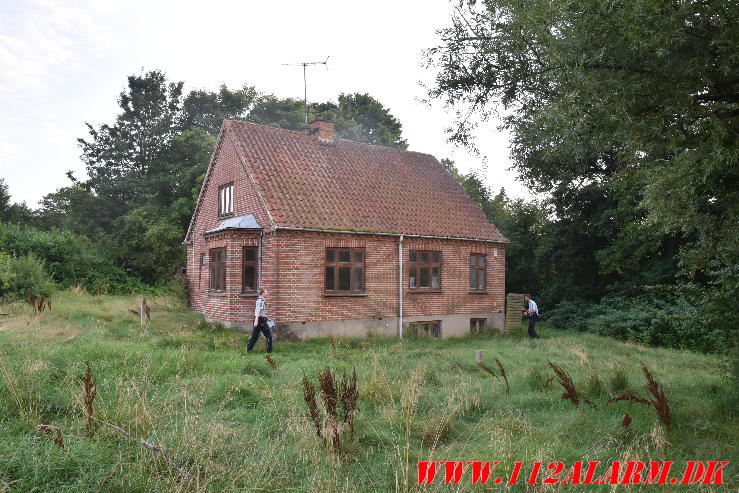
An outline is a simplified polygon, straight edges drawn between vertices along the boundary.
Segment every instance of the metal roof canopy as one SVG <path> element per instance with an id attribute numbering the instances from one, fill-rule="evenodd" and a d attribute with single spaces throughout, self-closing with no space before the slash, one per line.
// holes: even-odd
<path id="1" fill-rule="evenodd" d="M 245 215 L 231 218 L 224 220 L 218 227 L 201 233 L 204 235 L 215 233 L 227 230 L 261 230 L 262 228 L 253 214 Z"/>

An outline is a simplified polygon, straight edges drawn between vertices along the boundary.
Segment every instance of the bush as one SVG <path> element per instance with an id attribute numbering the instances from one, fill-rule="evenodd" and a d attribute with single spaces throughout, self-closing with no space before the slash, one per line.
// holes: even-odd
<path id="1" fill-rule="evenodd" d="M 0 252 L 0 296 L 4 299 L 26 299 L 28 291 L 49 298 L 54 290 L 55 284 L 45 269 L 44 262 L 31 253 L 18 257 L 6 254 Z"/>
<path id="2" fill-rule="evenodd" d="M 4 223 L 0 222 L 0 252 L 20 258 L 31 254 L 43 261 L 45 269 L 51 278 L 62 288 L 81 286 L 88 292 L 95 294 L 124 294 L 145 291 L 144 286 L 139 279 L 115 265 L 104 245 L 96 244 L 86 237 L 62 230 L 41 231 L 31 227 Z"/>

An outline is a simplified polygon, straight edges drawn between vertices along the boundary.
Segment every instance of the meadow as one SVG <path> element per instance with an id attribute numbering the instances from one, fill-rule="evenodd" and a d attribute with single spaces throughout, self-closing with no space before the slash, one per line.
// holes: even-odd
<path id="1" fill-rule="evenodd" d="M 723 486 L 704 487 L 706 491 L 736 491 L 739 432 L 726 360 L 718 356 L 628 344 L 590 334 L 541 327 L 542 340 L 527 340 L 523 327 L 506 335 L 488 333 L 451 340 L 341 339 L 276 342 L 272 365 L 264 356 L 263 338 L 251 354 L 245 353 L 246 334 L 207 323 L 172 296 L 151 298 L 151 320 L 146 328 L 139 327 L 135 296 L 93 296 L 71 291 L 55 296 L 52 309 L 36 314 L 28 303 L 3 304 L 0 322 L 0 492 L 337 491 L 527 491 L 527 486 L 471 485 L 468 477 L 455 487 L 438 482 L 421 488 L 416 485 L 417 460 L 501 460 L 497 475 L 510 474 L 513 462 L 641 460 L 645 461 L 728 460 Z M 358 397 L 354 437 L 344 430 L 339 448 L 318 438 L 304 399 L 303 376 L 318 385 L 317 374 L 328 367 L 338 379 L 356 370 Z M 668 430 L 650 405 L 622 401 L 606 404 L 609 398 L 628 392 L 647 398 L 642 362 L 662 385 L 671 409 L 672 425 Z M 536 486 L 535 491 L 695 491 L 697 486 L 549 486 Z M 572 405 L 563 395 L 549 361 L 569 372 L 580 395 L 598 407 Z M 93 419 L 87 420 L 84 386 L 87 361 L 95 389 Z M 480 348 L 493 375 L 475 363 L 474 352 Z M 500 374 L 495 357 L 505 369 L 510 392 Z M 629 426 L 622 426 L 626 413 L 632 418 Z"/>

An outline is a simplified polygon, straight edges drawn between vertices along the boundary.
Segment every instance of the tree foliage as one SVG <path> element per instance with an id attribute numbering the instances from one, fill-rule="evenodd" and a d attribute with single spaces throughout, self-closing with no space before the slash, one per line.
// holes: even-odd
<path id="1" fill-rule="evenodd" d="M 95 126 L 87 124 L 89 136 L 78 139 L 87 173 L 87 179 L 78 179 L 68 172 L 71 184 L 45 196 L 33 223 L 45 229 L 58 227 L 90 238 L 107 246 L 121 268 L 148 283 L 164 282 L 173 278 L 184 264 L 184 249 L 181 244 L 223 119 L 242 119 L 293 130 L 304 130 L 303 101 L 260 93 L 249 84 L 233 90 L 223 85 L 216 91 L 199 89 L 184 94 L 184 82 L 170 82 L 163 72 L 157 70 L 129 77 L 126 89 L 118 96 L 119 111 L 112 123 Z M 340 94 L 337 102 L 309 104 L 310 117 L 335 120 L 337 136 L 382 145 L 405 148 L 401 125 L 382 104 L 367 94 Z M 0 214 L 7 214 L 9 199 L 6 189 L 0 183 Z"/>
<path id="2" fill-rule="evenodd" d="M 708 0 L 704 2 L 613 1 L 459 0 L 450 26 L 440 31 L 442 44 L 428 51 L 427 62 L 438 70 L 430 95 L 457 109 L 457 118 L 449 133 L 452 141 L 474 147 L 471 135 L 476 123 L 496 116 L 511 133 L 513 165 L 529 188 L 544 195 L 550 219 L 542 238 L 528 243 L 545 283 L 540 288 L 549 300 L 576 299 L 599 300 L 607 291 L 633 295 L 647 286 L 695 283 L 707 299 L 726 296 L 733 288 L 725 273 L 739 261 L 739 173 L 737 141 L 739 134 L 739 29 L 739 3 Z"/>

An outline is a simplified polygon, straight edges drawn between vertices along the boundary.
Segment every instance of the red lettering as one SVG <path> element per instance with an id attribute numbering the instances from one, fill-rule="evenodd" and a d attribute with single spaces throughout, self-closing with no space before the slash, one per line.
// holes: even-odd
<path id="1" fill-rule="evenodd" d="M 662 485 L 667 484 L 667 476 L 674 462 L 666 462 L 662 463 L 655 461 L 650 461 L 650 466 L 649 471 L 647 478 L 644 482 L 644 484 L 658 484 Z"/>
<path id="2" fill-rule="evenodd" d="M 508 484 L 517 484 L 518 479 L 522 466 L 522 462 L 515 462 L 514 464 L 514 468 L 512 472 L 511 476 L 508 482 Z"/>
<path id="3" fill-rule="evenodd" d="M 723 479 L 722 475 L 723 469 L 729 462 L 708 461 L 708 465 L 703 482 L 703 484 L 723 484 Z M 719 464 L 721 465 L 716 469 L 716 466 Z"/>
<path id="4" fill-rule="evenodd" d="M 696 461 L 687 461 L 687 466 L 684 474 L 680 484 L 694 484 L 699 482 L 702 478 L 705 471 L 705 467 L 702 462 Z"/>
<path id="5" fill-rule="evenodd" d="M 537 480 L 540 468 L 541 468 L 541 461 L 536 461 L 533 463 L 533 467 L 534 466 L 530 475 L 529 479 L 526 484 L 537 484 Z"/>
<path id="6" fill-rule="evenodd" d="M 467 468 L 463 462 L 446 461 L 445 464 L 445 483 L 449 485 L 452 481 L 455 485 L 458 484 Z"/>
<path id="7" fill-rule="evenodd" d="M 582 461 L 575 461 L 565 477 L 560 484 L 580 484 L 580 482 L 582 471 Z"/>
<path id="8" fill-rule="evenodd" d="M 495 461 L 492 466 L 490 462 L 472 461 L 474 462 L 467 462 L 467 464 L 472 466 L 472 484 L 477 484 L 478 482 L 481 484 L 486 484 L 488 480 L 492 470 L 500 463 Z"/>
<path id="9" fill-rule="evenodd" d="M 546 478 L 542 482 L 542 484 L 557 484 L 559 481 L 559 475 L 564 468 L 564 462 L 553 462 L 548 464 L 547 469 L 553 472 Z"/>
<path id="10" fill-rule="evenodd" d="M 594 478 L 598 465 L 601 463 L 597 461 L 589 461 L 588 464 L 588 469 L 586 473 L 585 479 L 583 480 L 582 484 L 594 484 Z"/>
<path id="11" fill-rule="evenodd" d="M 639 484 L 642 478 L 641 473 L 645 467 L 643 462 L 628 461 L 626 464 L 626 468 L 622 479 L 620 484 Z"/>
<path id="12" fill-rule="evenodd" d="M 433 482 L 435 475 L 437 471 L 437 462 L 418 461 L 418 484 L 430 484 Z M 438 464 L 441 465 L 442 461 Z"/>

